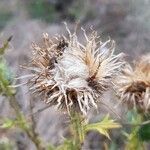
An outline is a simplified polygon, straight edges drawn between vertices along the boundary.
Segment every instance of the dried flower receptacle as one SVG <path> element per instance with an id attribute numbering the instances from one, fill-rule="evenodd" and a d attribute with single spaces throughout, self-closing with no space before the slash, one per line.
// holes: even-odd
<path id="1" fill-rule="evenodd" d="M 117 95 L 119 96 L 122 101 L 127 103 L 129 107 L 129 108 L 133 108 L 134 106 L 141 112 L 147 113 L 150 112 L 150 54 L 149 54 L 145 56 L 144 56 L 139 60 L 135 63 L 135 65 L 134 69 L 128 64 L 123 71 L 121 75 L 117 77 L 116 86 Z"/>
<path id="2" fill-rule="evenodd" d="M 43 43 L 42 45 L 32 44 L 34 51 L 32 61 L 29 67 L 33 73 L 33 78 L 31 78 L 29 82 L 31 86 L 30 85 L 30 90 L 31 90 L 38 95 L 44 95 L 43 99 L 47 104 L 51 105 L 55 105 L 59 108 L 63 109 L 67 109 L 68 113 L 71 110 L 80 111 L 84 114 L 86 114 L 90 107 L 93 106 L 97 109 L 97 101 L 99 101 L 102 94 L 110 87 L 111 79 L 118 74 L 121 69 L 124 62 L 119 59 L 123 56 L 122 54 L 114 55 L 115 45 L 114 41 L 109 40 L 104 43 L 100 41 L 96 31 L 92 31 L 91 35 L 89 36 L 86 35 L 85 31 L 83 31 L 86 41 L 85 46 L 78 41 L 76 33 L 71 33 L 67 26 L 66 28 L 69 34 L 69 39 L 64 36 L 57 36 L 49 38 L 48 33 L 44 34 Z"/>

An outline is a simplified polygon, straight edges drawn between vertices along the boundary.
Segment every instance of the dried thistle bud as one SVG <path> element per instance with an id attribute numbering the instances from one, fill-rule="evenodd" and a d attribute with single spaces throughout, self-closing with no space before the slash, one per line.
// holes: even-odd
<path id="1" fill-rule="evenodd" d="M 140 113 L 146 113 L 150 112 L 150 54 L 149 54 L 145 56 L 144 56 L 139 60 L 136 62 L 135 63 L 134 69 L 128 64 L 125 68 L 120 76 L 117 76 L 116 84 L 116 88 L 117 94 L 123 102 L 126 102 L 129 108 L 131 108 L 136 107 Z"/>
<path id="2" fill-rule="evenodd" d="M 100 100 L 100 96 L 110 87 L 111 80 L 121 69 L 124 62 L 119 59 L 122 58 L 122 54 L 114 55 L 115 45 L 114 41 L 110 40 L 110 39 L 104 43 L 98 40 L 97 32 L 93 31 L 89 37 L 86 34 L 83 30 L 86 41 L 86 44 L 84 45 L 79 42 L 75 33 L 72 34 L 66 25 L 66 28 L 69 34 L 69 38 L 57 36 L 52 38 L 48 38 L 48 34 L 44 34 L 44 44 L 40 45 L 34 44 L 32 46 L 34 50 L 33 57 L 30 69 L 33 71 L 33 75 L 34 77 L 30 79 L 30 90 L 37 94 L 44 96 L 43 99 L 47 104 L 54 105 L 61 109 L 66 110 L 69 112 L 71 111 L 69 110 L 80 111 L 85 115 L 91 106 L 97 107 L 97 101 Z"/>

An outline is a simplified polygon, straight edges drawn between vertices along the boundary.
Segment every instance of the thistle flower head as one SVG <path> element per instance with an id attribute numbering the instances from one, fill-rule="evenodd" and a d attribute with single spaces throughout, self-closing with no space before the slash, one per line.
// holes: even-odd
<path id="1" fill-rule="evenodd" d="M 144 56 L 139 60 L 135 63 L 134 69 L 128 64 L 125 68 L 120 76 L 117 76 L 116 86 L 117 94 L 121 99 L 122 100 L 128 104 L 129 108 L 136 106 L 137 109 L 141 112 L 142 112 L 146 113 L 150 111 L 150 54 Z"/>
<path id="2" fill-rule="evenodd" d="M 69 34 L 69 39 L 64 36 L 57 36 L 49 38 L 48 33 L 44 34 L 43 39 L 44 43 L 40 45 L 34 44 L 32 46 L 34 50 L 33 57 L 30 67 L 33 73 L 33 78 L 30 79 L 30 90 L 37 94 L 44 96 L 43 99 L 47 104 L 54 105 L 61 109 L 65 109 L 69 112 L 71 110 L 80 111 L 85 115 L 91 106 L 97 107 L 97 102 L 102 94 L 109 88 L 111 81 L 112 77 L 118 74 L 124 63 L 119 59 L 122 58 L 122 54 L 114 55 L 115 43 L 110 39 L 104 43 L 99 40 L 96 31 L 92 31 L 91 35 L 87 37 L 85 30 L 83 31 L 85 38 L 85 45 L 81 44 L 78 40 L 76 33 L 71 33 L 67 26 L 66 27 Z"/>

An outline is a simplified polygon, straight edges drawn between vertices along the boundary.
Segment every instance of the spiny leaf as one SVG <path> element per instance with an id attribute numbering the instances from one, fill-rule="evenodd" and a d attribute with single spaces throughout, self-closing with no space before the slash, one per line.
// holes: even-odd
<path id="1" fill-rule="evenodd" d="M 109 115 L 105 115 L 107 116 L 105 117 L 104 118 L 101 122 L 89 124 L 85 125 L 84 128 L 85 132 L 92 130 L 96 130 L 100 133 L 104 135 L 110 139 L 108 132 L 108 130 L 115 128 L 119 128 L 122 126 L 118 123 L 114 122 L 114 120 L 110 119 L 109 120 Z"/>

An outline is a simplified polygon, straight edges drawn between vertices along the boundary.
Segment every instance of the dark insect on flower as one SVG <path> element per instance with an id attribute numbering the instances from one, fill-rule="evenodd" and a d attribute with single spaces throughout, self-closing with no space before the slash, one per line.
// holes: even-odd
<path id="1" fill-rule="evenodd" d="M 68 43 L 63 39 L 65 38 L 61 39 L 58 45 L 57 44 L 57 49 L 63 51 L 64 51 L 65 48 L 68 47 Z"/>

